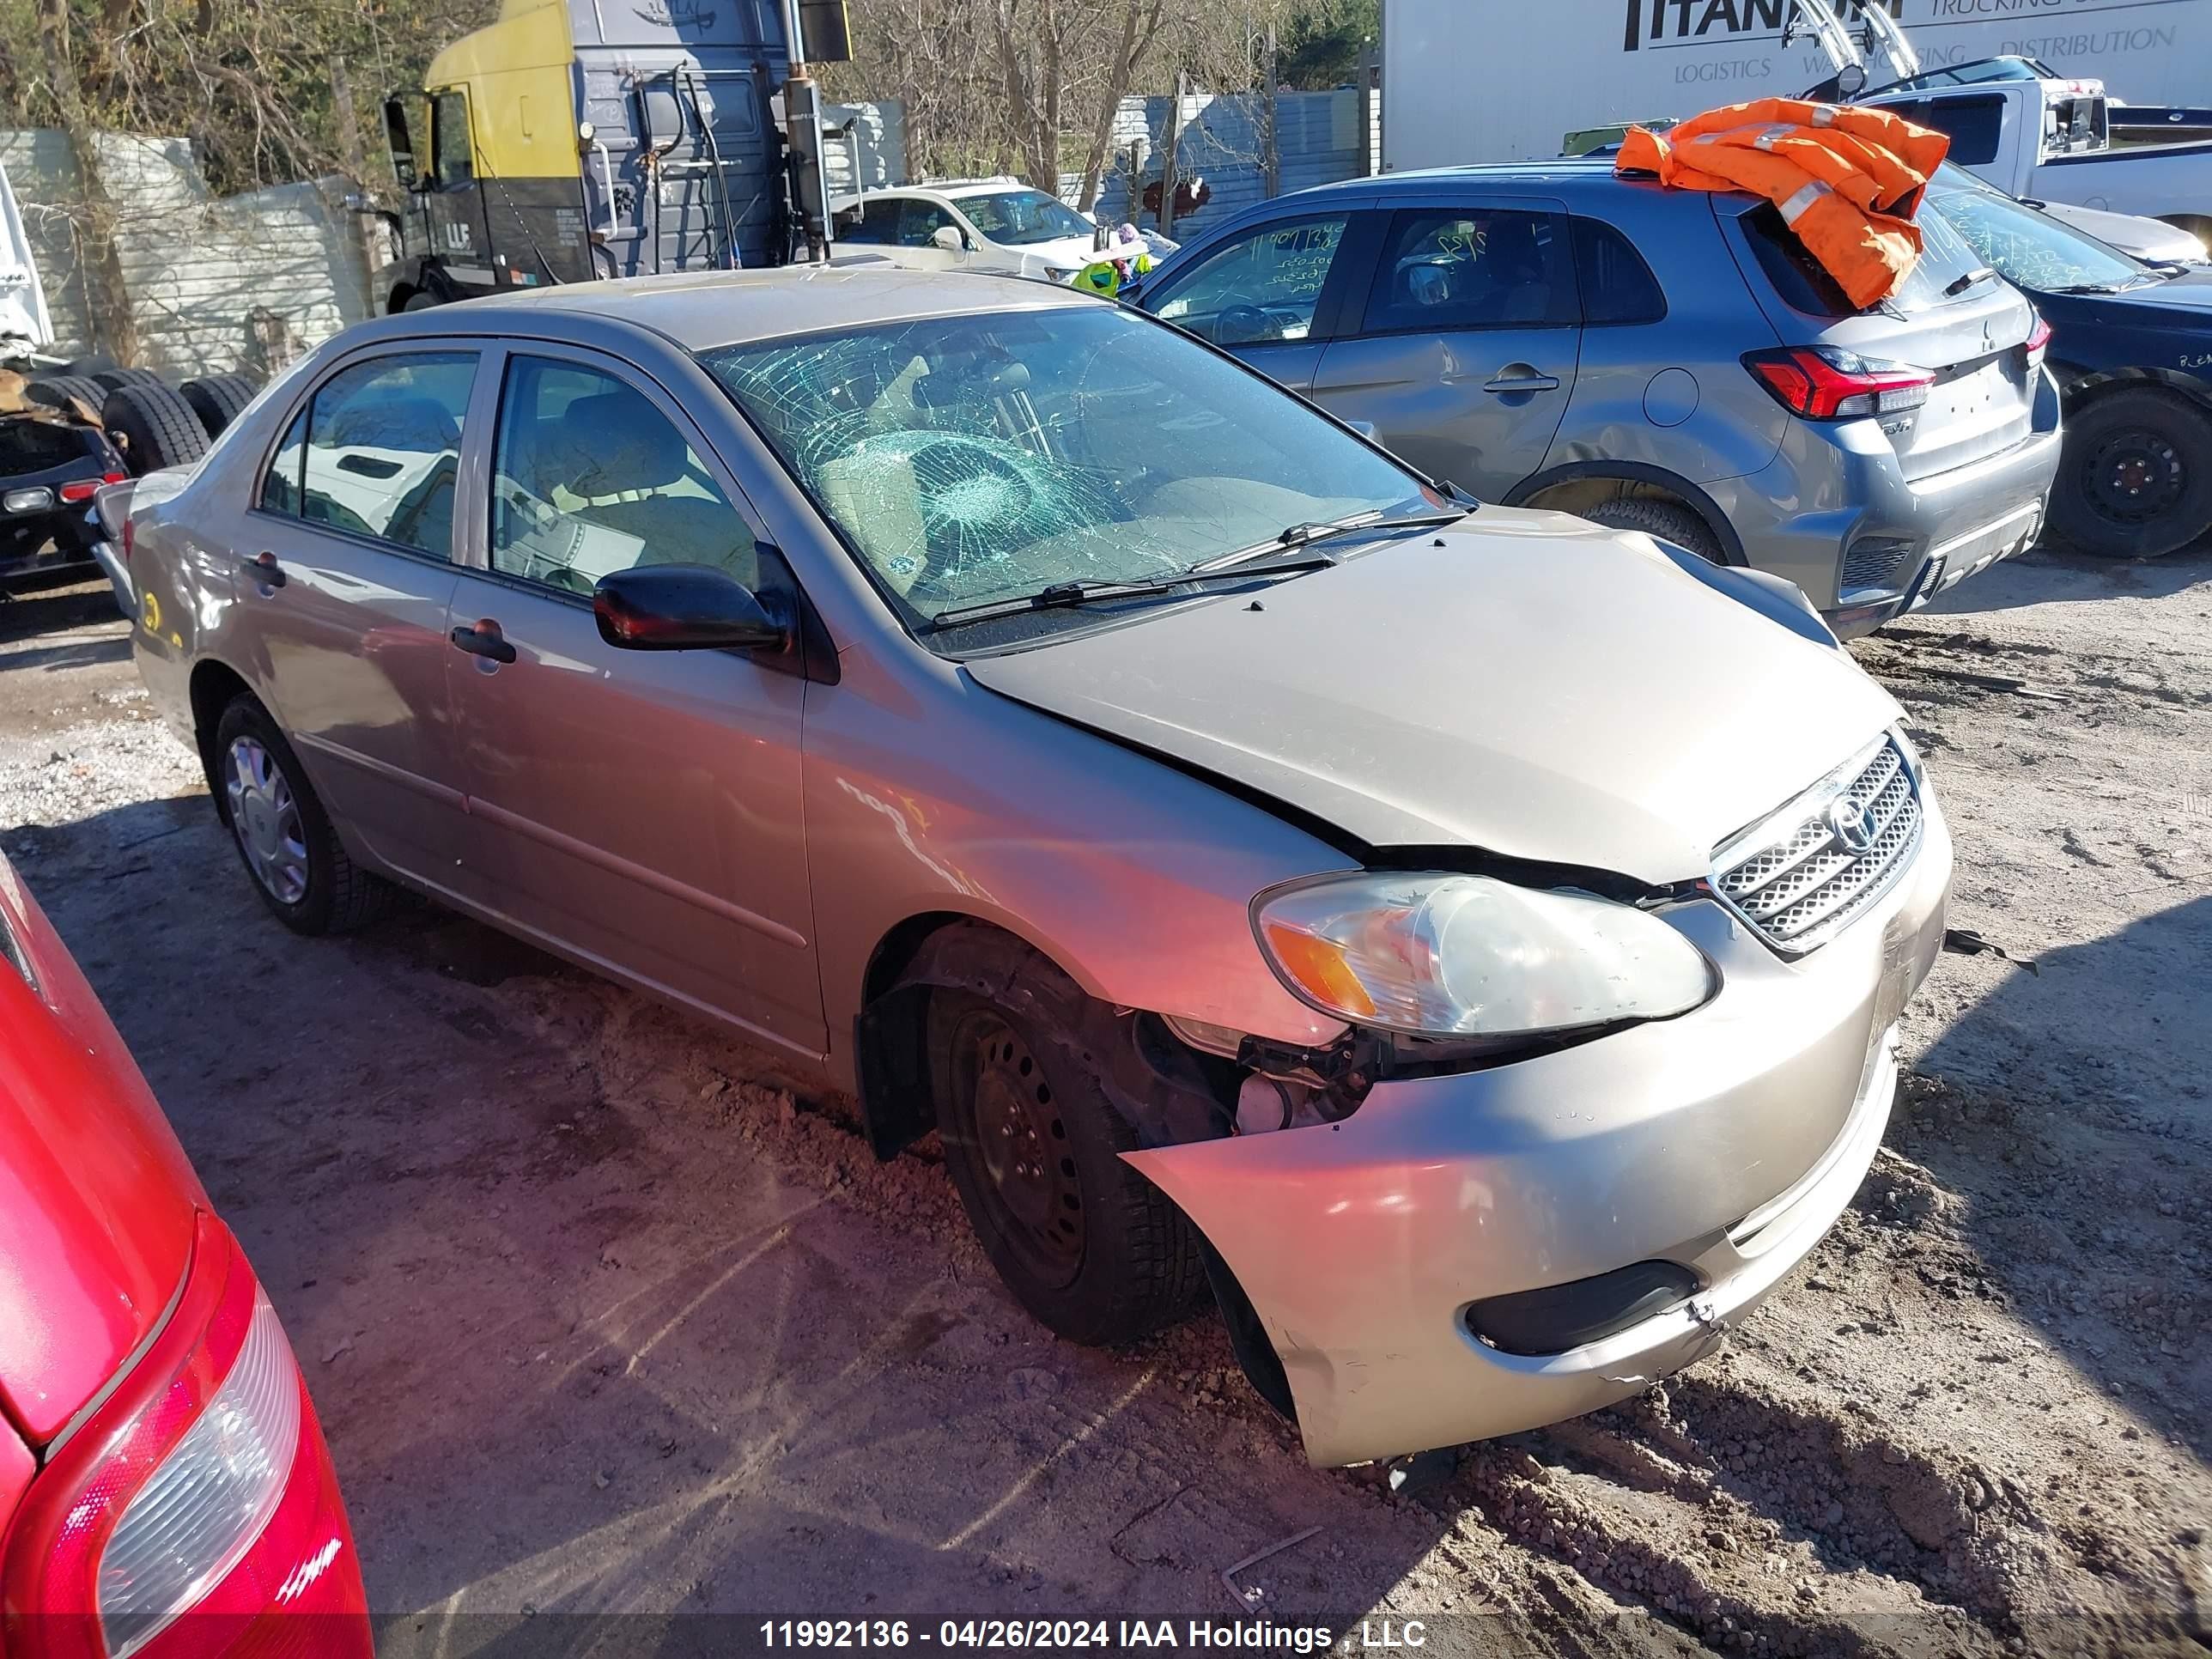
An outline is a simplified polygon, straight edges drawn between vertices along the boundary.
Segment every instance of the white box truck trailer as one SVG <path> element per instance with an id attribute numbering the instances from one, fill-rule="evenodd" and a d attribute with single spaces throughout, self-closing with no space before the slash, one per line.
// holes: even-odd
<path id="1" fill-rule="evenodd" d="M 1382 0 L 1382 152 L 1384 170 L 1557 155 L 1566 131 L 1663 116 L 1685 117 L 1711 106 L 1766 95 L 1796 95 L 1833 76 L 1837 61 L 1792 0 Z M 2201 105 L 2212 100 L 2212 0 L 1889 0 L 1887 9 L 1927 70 L 2008 54 L 2037 59 L 2065 76 L 2095 77 L 2133 104 Z M 1843 26 L 1864 42 L 1869 0 L 1834 0 Z M 1874 86 L 1893 78 L 1877 51 L 1868 65 Z"/>

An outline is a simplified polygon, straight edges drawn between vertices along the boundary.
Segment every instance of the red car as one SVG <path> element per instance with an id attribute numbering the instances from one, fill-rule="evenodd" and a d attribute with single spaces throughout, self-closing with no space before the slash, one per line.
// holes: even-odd
<path id="1" fill-rule="evenodd" d="M 266 1655 L 368 1659 L 373 1651 L 359 1564 L 330 1456 L 292 1349 L 240 1245 L 219 1218 L 133 1060 L 51 924 L 0 857 L 0 1653 L 6 1659 L 239 1659 Z"/>

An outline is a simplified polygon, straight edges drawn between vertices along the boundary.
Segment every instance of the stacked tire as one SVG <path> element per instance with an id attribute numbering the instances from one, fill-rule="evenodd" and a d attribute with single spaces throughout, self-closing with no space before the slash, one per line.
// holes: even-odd
<path id="1" fill-rule="evenodd" d="M 236 373 L 185 381 L 179 389 L 185 401 L 191 406 L 210 440 L 217 436 L 241 413 L 259 389 L 251 378 Z"/>
<path id="2" fill-rule="evenodd" d="M 192 406 L 178 390 L 155 380 L 120 385 L 109 391 L 101 410 L 102 422 L 133 476 L 195 462 L 207 453 L 210 436 Z"/>
<path id="3" fill-rule="evenodd" d="M 100 358 L 70 362 L 65 373 L 34 379 L 25 390 L 29 400 L 58 410 L 80 409 L 99 421 L 134 476 L 196 462 L 256 395 L 258 383 L 250 375 L 229 374 L 198 378 L 173 387 L 149 369 L 118 368 Z"/>

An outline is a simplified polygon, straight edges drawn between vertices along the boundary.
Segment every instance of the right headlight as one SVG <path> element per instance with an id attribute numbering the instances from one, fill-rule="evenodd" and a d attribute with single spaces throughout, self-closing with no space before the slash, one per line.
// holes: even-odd
<path id="1" fill-rule="evenodd" d="M 1449 873 L 1372 872 L 1295 884 L 1261 894 L 1252 908 L 1263 952 L 1285 985 L 1308 1005 L 1360 1026 L 1432 1037 L 1509 1037 L 1568 1030 L 1679 1015 L 1704 1003 L 1717 988 L 1715 971 L 1702 953 L 1676 930 L 1644 911 L 1576 890 L 1538 890 L 1487 877 Z"/>

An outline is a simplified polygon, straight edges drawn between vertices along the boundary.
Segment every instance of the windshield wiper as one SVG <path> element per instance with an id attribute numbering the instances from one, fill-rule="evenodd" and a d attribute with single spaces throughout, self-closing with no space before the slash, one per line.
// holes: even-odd
<path id="1" fill-rule="evenodd" d="M 2110 295 L 2122 293 L 2136 284 L 2122 283 L 2079 283 L 2058 287 L 2049 291 L 2066 295 Z"/>
<path id="2" fill-rule="evenodd" d="M 1983 281 L 1995 279 L 1998 274 L 1994 269 L 1984 266 L 1976 268 L 1963 274 L 1949 283 L 1942 291 L 1946 297 L 1954 297 L 1962 294 Z"/>
<path id="3" fill-rule="evenodd" d="M 1303 521 L 1287 526 L 1273 538 L 1192 567 L 1193 575 L 1233 568 L 1278 550 L 1315 545 L 1322 541 L 1352 533 L 1389 533 L 1395 531 L 1440 526 L 1454 523 L 1467 515 L 1466 509 L 1394 518 L 1383 517 L 1380 512 L 1363 514 L 1333 521 Z"/>
<path id="4" fill-rule="evenodd" d="M 934 632 L 1005 617 L 1053 609 L 1066 609 L 1177 592 L 1211 580 L 1230 578 L 1244 580 L 1295 574 L 1332 567 L 1337 561 L 1327 555 L 1319 553 L 1218 570 L 1204 565 L 1171 576 L 1151 580 L 1120 581 L 1073 581 L 1053 584 L 1028 595 L 951 608 L 932 615 L 926 631 Z"/>

